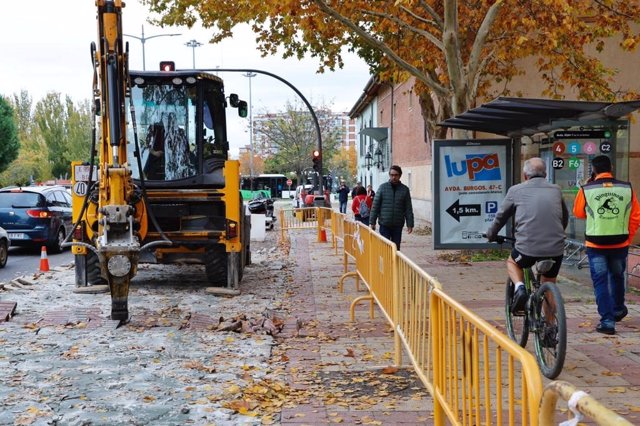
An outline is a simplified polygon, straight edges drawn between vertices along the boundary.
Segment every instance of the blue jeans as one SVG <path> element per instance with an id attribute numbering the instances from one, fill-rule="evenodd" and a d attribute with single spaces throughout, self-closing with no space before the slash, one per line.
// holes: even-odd
<path id="1" fill-rule="evenodd" d="M 340 201 L 339 204 L 339 209 L 340 213 L 346 213 L 347 209 L 347 201 Z"/>
<path id="2" fill-rule="evenodd" d="M 587 247 L 586 252 L 588 257 L 591 276 L 593 283 L 598 311 L 601 318 L 601 324 L 606 327 L 615 327 L 615 315 L 622 313 L 624 308 L 625 290 L 625 274 L 628 252 L 628 247 L 612 249 L 599 249 Z"/>
<path id="3" fill-rule="evenodd" d="M 397 250 L 400 250 L 401 238 L 403 226 L 397 227 L 388 227 L 384 225 L 380 224 L 379 227 L 379 231 L 382 236 L 390 240 L 395 243 Z"/>

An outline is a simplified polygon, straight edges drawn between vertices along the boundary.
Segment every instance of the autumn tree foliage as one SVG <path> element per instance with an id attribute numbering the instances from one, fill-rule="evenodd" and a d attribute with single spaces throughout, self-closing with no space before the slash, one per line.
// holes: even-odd
<path id="1" fill-rule="evenodd" d="M 254 153 L 252 162 L 251 153 L 249 150 L 244 150 L 239 153 L 240 170 L 241 176 L 256 176 L 265 172 L 265 160 L 261 156 Z"/>
<path id="2" fill-rule="evenodd" d="M 87 161 L 90 155 L 91 131 L 92 117 L 88 101 L 81 102 L 76 106 L 68 95 L 63 100 L 61 94 L 56 92 L 48 92 L 45 97 L 36 103 L 33 117 L 40 135 L 46 144 L 48 152 L 48 158 L 54 176 L 60 178 L 70 178 L 70 161 Z"/>
<path id="3" fill-rule="evenodd" d="M 14 94 L 10 103 L 15 113 L 15 122 L 20 149 L 16 156 L 2 156 L 9 164 L 6 170 L 0 174 L 0 185 L 28 184 L 33 181 L 40 182 L 54 177 L 59 178 L 70 177 L 71 161 L 88 161 L 90 157 L 90 149 L 92 130 L 92 117 L 89 101 L 83 101 L 76 104 L 67 95 L 63 99 L 59 93 L 51 92 L 34 104 L 33 100 L 27 91 L 23 90 L 18 94 Z"/>
<path id="4" fill-rule="evenodd" d="M 302 177 L 305 170 L 312 168 L 312 153 L 317 148 L 318 140 L 315 124 L 307 107 L 300 102 L 288 102 L 283 112 L 274 114 L 269 118 L 262 121 L 255 131 L 265 148 L 271 147 L 274 153 L 269 160 L 267 167 L 270 172 L 288 174 L 295 171 L 299 183 L 303 181 Z M 333 158 L 342 136 L 342 129 L 336 126 L 330 108 L 324 104 L 314 108 L 321 134 L 322 142 L 323 167 L 325 173 L 332 168 L 331 158 Z"/>
<path id="5" fill-rule="evenodd" d="M 255 31 L 260 50 L 266 55 L 282 53 L 284 57 L 312 56 L 318 59 L 320 72 L 342 66 L 343 47 L 357 52 L 384 81 L 396 82 L 412 74 L 418 81 L 423 113 L 433 132 L 435 123 L 471 108 L 478 97 L 496 95 L 497 89 L 506 91 L 507 83 L 522 72 L 515 64 L 523 58 L 535 57 L 536 70 L 546 85 L 542 95 L 560 99 L 571 88 L 584 100 L 625 100 L 637 95 L 627 88 L 612 87 L 611 78 L 616 72 L 598 59 L 597 52 L 603 50 L 606 40 L 614 37 L 622 51 L 634 51 L 639 43 L 640 2 L 624 0 L 484 0 L 468 1 L 446 0 L 398 0 L 376 1 L 354 0 L 290 0 L 274 1 L 248 0 L 232 3 L 222 0 L 195 2 L 191 0 L 142 0 L 159 15 L 158 22 L 165 25 L 192 25 L 198 21 L 212 30 L 212 43 L 233 35 L 233 27 L 240 23 L 249 23 Z"/>
<path id="6" fill-rule="evenodd" d="M 13 94 L 12 105 L 15 112 L 16 121 L 16 125 L 20 142 L 20 148 L 17 157 L 0 176 L 0 186 L 15 185 L 27 185 L 34 181 L 42 181 L 52 177 L 50 164 L 48 160 L 48 149 L 37 128 L 34 122 L 33 113 L 33 100 L 27 91 L 23 90 L 18 94 Z"/>
<path id="7" fill-rule="evenodd" d="M 17 157 L 20 145 L 18 137 L 18 133 L 14 115 L 14 111 L 9 102 L 0 95 L 0 172 L 6 169 L 11 162 Z"/>
<path id="8" fill-rule="evenodd" d="M 335 182 L 338 183 L 339 179 L 344 179 L 350 186 L 355 184 L 357 171 L 357 155 L 355 145 L 352 145 L 346 148 L 337 149 L 330 161 L 332 177 L 336 179 Z"/>

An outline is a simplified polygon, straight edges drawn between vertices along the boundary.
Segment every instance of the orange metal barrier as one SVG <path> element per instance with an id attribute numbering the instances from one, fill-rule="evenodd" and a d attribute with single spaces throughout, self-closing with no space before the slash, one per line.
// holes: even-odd
<path id="1" fill-rule="evenodd" d="M 550 383 L 545 387 L 540 408 L 540 425 L 545 426 L 549 426 L 557 424 L 555 417 L 556 413 L 556 404 L 559 396 L 568 402 L 569 412 L 576 416 L 585 416 L 594 421 L 599 425 L 606 426 L 628 426 L 633 425 L 625 419 L 605 407 L 589 395 L 582 391 L 578 391 L 574 386 L 567 382 L 563 381 L 555 381 Z"/>
<path id="2" fill-rule="evenodd" d="M 542 390 L 542 379 L 534 357 L 498 330 L 438 289 L 434 289 L 430 295 L 430 325 L 434 398 L 437 402 L 434 414 L 436 419 L 444 414 L 455 423 L 472 425 L 481 424 L 538 425 L 538 408 Z"/>
<path id="3" fill-rule="evenodd" d="M 344 223 L 346 218 L 346 214 L 334 212 L 331 215 L 331 221 L 332 241 L 333 247 L 335 251 L 335 254 L 338 254 L 338 243 L 341 242 L 344 248 Z"/>
<path id="4" fill-rule="evenodd" d="M 403 346 L 417 374 L 434 399 L 434 423 L 442 426 L 446 420 L 457 425 L 500 424 L 537 426 L 539 418 L 553 415 L 557 395 L 548 397 L 547 402 L 541 408 L 542 392 L 542 378 L 534 357 L 490 324 L 447 295 L 439 282 L 416 265 L 401 252 L 396 251 L 395 245 L 359 222 L 348 220 L 345 215 L 332 211 L 332 238 L 342 238 L 344 249 L 343 257 L 345 272 L 339 280 L 338 289 L 342 291 L 343 279 L 355 276 L 357 286 L 362 279 L 370 294 L 355 298 L 350 307 L 352 321 L 356 304 L 363 300 L 370 300 L 370 316 L 374 317 L 374 300 L 395 331 L 395 365 L 402 365 Z M 349 260 L 355 261 L 355 271 L 348 271 Z"/>
<path id="5" fill-rule="evenodd" d="M 443 424 L 445 415 L 453 424 L 508 424 L 537 425 L 538 407 L 543 383 L 534 357 L 495 328 L 444 293 L 439 282 L 426 273 L 402 253 L 398 251 L 397 256 L 397 312 L 395 328 L 399 339 L 409 355 L 412 364 L 422 382 L 434 398 L 434 419 L 436 424 Z"/>
<path id="6" fill-rule="evenodd" d="M 311 207 L 309 208 L 283 209 L 279 211 L 280 217 L 281 238 L 283 241 L 286 237 L 286 231 L 290 229 L 309 229 L 318 228 L 317 213 L 318 208 Z"/>
<path id="7" fill-rule="evenodd" d="M 351 252 L 356 265 L 356 269 L 358 290 L 361 279 L 370 290 L 371 256 L 371 241 L 373 233 L 370 228 L 359 222 L 352 222 L 351 247 Z M 350 309 L 351 320 L 353 321 L 355 317 L 355 307 L 360 302 L 366 300 L 370 302 L 369 314 L 370 318 L 374 318 L 374 294 L 370 291 L 368 295 L 358 297 L 352 301 Z M 345 275 L 349 274 L 348 271 Z"/>
<path id="8" fill-rule="evenodd" d="M 359 276 L 364 281 L 370 292 L 370 296 L 363 296 L 354 300 L 351 306 L 351 320 L 355 318 L 355 306 L 361 300 L 372 298 L 376 302 L 391 325 L 395 323 L 394 317 L 395 313 L 394 298 L 395 290 L 393 285 L 396 281 L 396 249 L 395 244 L 376 233 L 369 227 L 357 221 L 354 237 L 356 248 L 356 269 Z M 373 310 L 371 309 L 369 317 L 373 317 Z"/>
<path id="9" fill-rule="evenodd" d="M 343 283 L 346 278 L 355 278 L 356 290 L 360 291 L 360 276 L 357 269 L 354 271 L 349 272 L 348 269 L 350 259 L 355 261 L 356 255 L 356 242 L 354 237 L 357 229 L 357 224 L 352 221 L 346 220 L 346 215 L 334 212 L 334 216 L 339 216 L 338 222 L 341 222 L 343 246 L 343 274 L 339 279 L 337 288 L 341 293 L 343 290 Z"/>
<path id="10" fill-rule="evenodd" d="M 332 232 L 332 215 L 333 211 L 331 208 L 321 207 L 317 209 L 318 238 L 318 242 L 327 242 L 327 231 Z"/>

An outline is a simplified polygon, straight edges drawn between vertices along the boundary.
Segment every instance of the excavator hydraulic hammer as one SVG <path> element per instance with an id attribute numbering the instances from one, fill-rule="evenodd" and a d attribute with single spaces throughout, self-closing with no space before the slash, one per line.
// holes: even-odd
<path id="1" fill-rule="evenodd" d="M 111 318 L 117 320 L 128 320 L 128 302 L 129 284 L 136 272 L 140 249 L 139 235 L 134 231 L 139 228 L 136 223 L 133 179 L 128 165 L 126 132 L 125 99 L 127 93 L 128 73 L 127 53 L 123 48 L 123 38 L 121 13 L 124 3 L 120 0 L 97 0 L 98 14 L 98 46 L 95 57 L 98 84 L 95 88 L 95 101 L 99 108 L 101 116 L 101 132 L 98 150 L 99 160 L 97 212 L 96 222 L 97 232 L 93 238 L 103 276 L 107 279 L 111 294 L 112 304 Z"/>

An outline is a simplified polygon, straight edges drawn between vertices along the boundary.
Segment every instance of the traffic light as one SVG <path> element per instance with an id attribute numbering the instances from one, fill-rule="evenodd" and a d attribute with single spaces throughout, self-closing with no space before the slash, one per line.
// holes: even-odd
<path id="1" fill-rule="evenodd" d="M 160 64 L 160 70 L 163 71 L 167 72 L 171 71 L 175 71 L 175 63 L 172 61 L 161 61 Z"/>
<path id="2" fill-rule="evenodd" d="M 314 171 L 321 172 L 321 166 L 320 162 L 321 158 L 321 155 L 319 150 L 314 150 L 312 156 L 313 167 Z"/>

